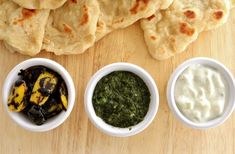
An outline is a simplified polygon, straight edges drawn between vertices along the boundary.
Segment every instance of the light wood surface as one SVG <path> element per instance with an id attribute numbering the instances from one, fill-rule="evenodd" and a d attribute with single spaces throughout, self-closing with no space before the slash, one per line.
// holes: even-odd
<path id="1" fill-rule="evenodd" d="M 63 65 L 70 73 L 74 81 L 76 88 L 76 103 L 70 117 L 59 127 L 51 131 L 43 133 L 35 133 L 27 131 L 17 125 L 10 119 L 1 102 L 0 107 L 0 154 L 47 154 L 51 153 L 60 154 L 69 154 L 73 153 L 84 154 L 159 154 L 163 153 L 170 154 L 231 154 L 235 153 L 235 113 L 222 125 L 216 128 L 202 131 L 189 128 L 178 121 L 172 114 L 167 105 L 166 96 L 166 84 L 173 70 L 181 63 L 189 58 L 201 56 L 210 57 L 218 60 L 225 64 L 235 76 L 235 10 L 233 10 L 231 15 L 227 24 L 215 30 L 202 33 L 197 41 L 188 47 L 187 51 L 171 59 L 163 61 L 157 61 L 151 58 L 144 43 L 142 30 L 139 27 L 139 22 L 125 29 L 116 31 L 107 36 L 82 55 L 62 56 L 58 56 L 48 53 L 41 53 L 36 57 L 45 57 L 56 61 Z M 99 69 L 106 65 L 115 62 L 128 62 L 136 64 L 148 71 L 154 78 L 158 86 L 160 94 L 160 104 L 158 112 L 154 120 L 150 126 L 141 133 L 133 137 L 123 138 L 110 137 L 102 133 L 91 124 L 84 110 L 84 105 L 83 96 L 86 85 L 92 75 Z M 10 53 L 0 44 L 0 81 L 1 89 L 5 78 L 9 71 L 18 63 L 31 57 Z"/>

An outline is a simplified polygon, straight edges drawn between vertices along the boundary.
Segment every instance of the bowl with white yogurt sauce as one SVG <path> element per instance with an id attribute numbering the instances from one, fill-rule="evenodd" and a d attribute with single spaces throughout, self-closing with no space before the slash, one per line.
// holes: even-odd
<path id="1" fill-rule="evenodd" d="M 188 126 L 192 128 L 205 129 L 214 127 L 218 126 L 224 122 L 230 116 L 234 109 L 235 105 L 235 84 L 232 73 L 227 69 L 224 65 L 217 61 L 209 58 L 200 57 L 188 60 L 178 66 L 171 76 L 167 86 L 167 96 L 168 104 L 175 117 L 182 122 Z"/>

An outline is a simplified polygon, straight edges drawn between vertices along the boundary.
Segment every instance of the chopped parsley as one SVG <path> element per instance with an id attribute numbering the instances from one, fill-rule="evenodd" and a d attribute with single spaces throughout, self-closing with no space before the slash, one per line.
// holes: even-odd
<path id="1" fill-rule="evenodd" d="M 103 119 L 106 123 L 116 127 L 125 128 L 133 126 L 137 124 L 142 121 L 147 113 L 149 108 L 150 98 L 150 93 L 148 88 L 142 79 L 133 73 L 125 71 L 115 71 L 102 78 L 97 84 L 94 91 L 92 99 L 93 105 L 96 115 Z"/>

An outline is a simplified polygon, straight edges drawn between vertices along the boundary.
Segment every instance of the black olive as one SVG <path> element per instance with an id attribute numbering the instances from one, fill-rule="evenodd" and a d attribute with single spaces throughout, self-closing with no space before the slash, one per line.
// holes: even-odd
<path id="1" fill-rule="evenodd" d="M 47 70 L 46 69 L 44 66 L 34 66 L 32 67 L 31 67 L 25 70 L 20 70 L 20 73 L 18 75 L 22 76 L 23 78 L 24 79 L 31 83 L 33 83 L 37 80 L 38 76 L 43 72 Z"/>
<path id="2" fill-rule="evenodd" d="M 50 89 L 44 88 L 39 88 L 38 91 L 39 92 L 44 96 L 50 96 L 51 92 L 50 93 Z"/>
<path id="3" fill-rule="evenodd" d="M 46 118 L 49 118 L 58 114 L 62 111 L 62 105 L 59 103 L 58 103 L 56 99 L 52 98 L 48 100 L 42 107 L 42 111 Z"/>
<path id="4" fill-rule="evenodd" d="M 26 115 L 27 115 L 29 110 L 32 108 L 33 104 L 29 103 L 28 103 L 24 110 L 22 112 Z"/>
<path id="5" fill-rule="evenodd" d="M 42 110 L 40 106 L 34 105 L 28 110 L 27 114 L 29 119 L 33 122 L 38 125 L 42 125 L 46 120 L 42 112 Z"/>
<path id="6" fill-rule="evenodd" d="M 17 80 L 15 83 L 15 87 L 18 87 L 24 83 L 26 81 L 21 80 Z"/>

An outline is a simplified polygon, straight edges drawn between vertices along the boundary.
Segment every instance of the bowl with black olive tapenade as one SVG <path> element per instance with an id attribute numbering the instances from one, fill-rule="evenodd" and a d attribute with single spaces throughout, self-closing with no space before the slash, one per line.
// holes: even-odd
<path id="1" fill-rule="evenodd" d="M 20 63 L 8 74 L 3 87 L 3 102 L 11 118 L 18 124 L 24 128 L 32 131 L 36 131 L 41 132 L 50 130 L 58 126 L 65 121 L 71 112 L 74 104 L 75 98 L 75 90 L 73 82 L 71 77 L 64 67 L 57 63 L 51 60 L 43 58 L 33 58 Z"/>
<path id="2" fill-rule="evenodd" d="M 85 108 L 89 118 L 94 125 L 102 131 L 107 134 L 112 136 L 125 137 L 134 135 L 142 131 L 151 123 L 157 112 L 159 101 L 159 96 L 157 87 L 154 81 L 150 75 L 143 69 L 136 65 L 128 63 L 115 63 L 106 66 L 94 74 L 87 86 L 84 98 L 85 100 Z"/>

